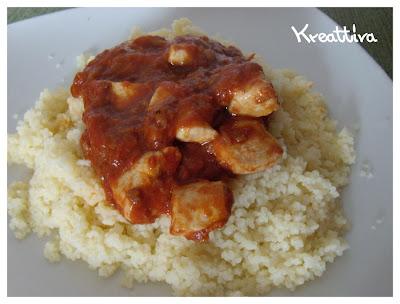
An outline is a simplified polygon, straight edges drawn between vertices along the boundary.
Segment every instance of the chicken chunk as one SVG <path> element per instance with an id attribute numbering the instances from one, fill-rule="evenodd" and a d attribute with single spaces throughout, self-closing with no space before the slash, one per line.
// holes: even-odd
<path id="1" fill-rule="evenodd" d="M 231 192 L 225 184 L 221 181 L 213 182 L 203 180 L 197 182 L 181 186 L 177 186 L 173 190 L 171 202 L 172 209 L 171 214 L 171 225 L 170 232 L 174 235 L 182 235 L 191 240 L 208 240 L 208 232 L 221 227 L 225 224 L 229 217 L 233 200 Z"/>
<path id="2" fill-rule="evenodd" d="M 162 87 L 158 87 L 160 88 L 157 88 L 152 97 L 149 103 L 148 108 L 149 111 L 153 111 L 157 109 L 166 99 L 172 96 L 170 92 Z"/>
<path id="3" fill-rule="evenodd" d="M 151 86 L 145 83 L 134 83 L 127 81 L 120 82 L 111 82 L 111 101 L 116 108 L 121 110 L 125 108 L 134 102 L 140 99 L 145 97 L 151 93 Z"/>
<path id="4" fill-rule="evenodd" d="M 180 101 L 179 100 L 183 95 L 184 89 L 173 83 L 166 82 L 159 86 L 154 93 L 150 101 L 148 108 L 151 117 L 157 118 L 148 123 L 145 132 L 153 141 L 155 137 L 149 133 L 159 134 L 159 130 L 165 125 L 174 124 L 176 128 L 172 129 L 175 137 L 181 141 L 186 142 L 195 142 L 200 144 L 212 141 L 218 134 L 208 123 L 212 118 L 214 107 L 208 100 L 204 100 L 200 97 L 187 98 Z M 156 121 L 168 121 L 160 126 Z M 178 107 L 177 114 L 173 109 Z M 162 139 L 155 139 L 158 141 L 162 141 Z M 158 118 L 162 116 L 162 119 Z"/>
<path id="5" fill-rule="evenodd" d="M 261 78 L 256 78 L 248 83 L 242 90 L 234 91 L 232 99 L 229 105 L 228 110 L 232 113 L 240 115 L 245 115 L 255 117 L 259 117 L 268 115 L 275 111 L 279 108 L 276 95 L 271 83 Z"/>
<path id="6" fill-rule="evenodd" d="M 155 91 L 149 103 L 144 124 L 144 132 L 147 144 L 149 148 L 154 149 L 171 145 L 176 136 L 176 127 L 175 127 L 178 102 L 184 95 L 185 91 L 186 90 L 176 83 L 166 81 L 160 84 Z"/>
<path id="7" fill-rule="evenodd" d="M 184 142 L 194 142 L 202 144 L 212 141 L 217 135 L 217 131 L 212 128 L 209 123 L 211 122 L 214 116 L 216 108 L 211 97 L 201 94 L 197 94 L 180 101 L 179 106 L 176 124 L 176 138 Z"/>
<path id="8" fill-rule="evenodd" d="M 188 65 L 192 63 L 193 58 L 190 53 L 190 46 L 186 46 L 185 44 L 173 44 L 172 46 L 171 44 L 168 54 L 168 62 L 173 65 L 183 66 L 184 65 Z"/>
<path id="9" fill-rule="evenodd" d="M 211 143 L 216 157 L 219 163 L 229 169 L 236 174 L 247 174 L 261 171 L 274 165 L 279 159 L 284 152 L 274 137 L 266 131 L 263 125 L 258 119 L 246 118 L 241 118 L 237 117 L 228 121 L 220 127 L 219 134 L 215 140 Z"/>
<path id="10" fill-rule="evenodd" d="M 177 84 L 173 82 L 167 81 L 163 81 L 157 88 L 154 92 L 153 95 L 150 100 L 148 108 L 148 111 L 156 111 L 167 101 L 172 99 L 176 99 L 182 96 L 184 92 L 184 89 Z"/>
<path id="11" fill-rule="evenodd" d="M 111 186 L 114 199 L 125 218 L 135 223 L 135 211 L 142 212 L 145 207 L 142 204 L 141 197 L 141 189 L 152 184 L 162 175 L 167 176 L 173 174 L 178 166 L 181 158 L 181 155 L 178 148 L 174 147 L 167 147 L 159 151 L 151 151 L 146 153 L 118 178 L 118 180 Z M 152 203 L 147 200 L 142 200 L 147 204 Z M 166 200 L 170 200 L 167 196 Z"/>
<path id="12" fill-rule="evenodd" d="M 213 92 L 215 97 L 221 105 L 227 106 L 229 111 L 234 114 L 256 117 L 266 116 L 278 109 L 277 96 L 271 83 L 266 79 L 261 66 L 253 62 L 246 62 L 244 63 L 227 65 L 221 68 L 211 79 Z"/>
<path id="13" fill-rule="evenodd" d="M 182 127 L 178 128 L 176 134 L 176 138 L 184 142 L 194 142 L 202 144 L 205 143 L 209 142 L 215 139 L 218 133 L 210 126 L 206 124 L 202 125 L 204 126 L 196 126 Z"/>

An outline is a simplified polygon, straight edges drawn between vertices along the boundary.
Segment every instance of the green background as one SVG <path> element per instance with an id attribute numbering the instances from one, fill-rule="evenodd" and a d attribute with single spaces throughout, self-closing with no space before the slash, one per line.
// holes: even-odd
<path id="1" fill-rule="evenodd" d="M 393 25 L 392 8 L 320 8 L 322 11 L 342 26 L 346 25 L 350 29 L 353 23 L 357 25 L 357 32 L 364 33 L 374 33 L 374 35 L 380 41 L 377 43 L 367 43 L 365 42 L 361 44 L 367 51 L 381 66 L 392 79 L 393 59 L 393 50 L 392 46 L 393 36 Z M 35 16 L 62 10 L 67 8 L 8 8 L 8 23 L 10 23 L 29 18 Z"/>

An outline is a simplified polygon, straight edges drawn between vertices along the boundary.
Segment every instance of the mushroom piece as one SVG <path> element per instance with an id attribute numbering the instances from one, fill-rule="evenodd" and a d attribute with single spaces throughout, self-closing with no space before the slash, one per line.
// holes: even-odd
<path id="1" fill-rule="evenodd" d="M 218 136 L 211 144 L 215 154 L 216 158 L 221 165 L 227 168 L 236 174 L 248 174 L 264 170 L 274 165 L 282 155 L 283 151 L 275 138 L 265 130 L 264 126 L 260 120 L 252 118 L 245 118 L 237 117 L 229 120 L 220 127 Z"/>
<path id="2" fill-rule="evenodd" d="M 206 180 L 202 180 L 197 182 L 175 187 L 172 192 L 171 207 L 171 225 L 170 230 L 171 234 L 185 236 L 187 239 L 200 241 L 208 239 L 208 233 L 213 230 L 222 227 L 227 221 L 230 215 L 233 198 L 229 188 L 221 181 L 211 182 Z"/>
<path id="3" fill-rule="evenodd" d="M 134 83 L 127 81 L 123 81 L 121 82 L 111 82 L 111 101 L 116 108 L 120 110 L 124 109 L 131 104 L 136 101 L 147 96 L 147 95 L 151 93 L 151 86 L 145 83 Z"/>
<path id="4" fill-rule="evenodd" d="M 138 212 L 145 212 L 146 206 L 143 206 L 143 202 L 150 205 L 152 203 L 145 199 L 141 200 L 141 189 L 153 184 L 161 175 L 165 176 L 172 175 L 178 166 L 181 159 L 181 155 L 178 148 L 174 147 L 167 147 L 159 151 L 153 151 L 147 152 L 134 162 L 132 166 L 121 175 L 111 186 L 113 197 L 117 205 L 125 218 L 135 223 L 135 218 L 139 218 L 133 213 Z M 149 218 L 144 222 L 152 222 Z M 165 200 L 169 200 L 168 196 Z"/>

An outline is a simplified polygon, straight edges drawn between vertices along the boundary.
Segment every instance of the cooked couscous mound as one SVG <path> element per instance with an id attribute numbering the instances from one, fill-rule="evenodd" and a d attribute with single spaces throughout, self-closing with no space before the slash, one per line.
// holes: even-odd
<path id="1" fill-rule="evenodd" d="M 339 199 L 340 189 L 347 184 L 350 166 L 354 162 L 353 137 L 344 129 L 337 134 L 335 122 L 329 118 L 323 97 L 311 90 L 312 83 L 290 71 L 264 68 L 267 77 L 271 79 L 279 97 L 282 108 L 271 116 L 268 128 L 286 149 L 281 162 L 265 172 L 240 177 L 232 181 L 234 203 L 231 216 L 224 228 L 211 232 L 209 242 L 199 243 L 169 234 L 169 217 L 162 217 L 153 224 L 131 225 L 105 201 L 103 190 L 88 161 L 83 158 L 79 142 L 84 126 L 81 117 L 83 110 L 82 101 L 71 97 L 67 89 L 52 92 L 44 90 L 34 108 L 27 112 L 17 128 L 17 133 L 8 137 L 8 161 L 23 164 L 32 169 L 33 174 L 29 182 L 16 182 L 10 186 L 8 203 L 10 226 L 17 238 L 23 238 L 32 231 L 38 235 L 51 237 L 44 250 L 44 255 L 52 262 L 59 261 L 63 255 L 72 260 L 83 259 L 102 276 L 111 276 L 119 267 L 125 271 L 124 286 L 132 286 L 134 282 L 163 281 L 171 285 L 176 295 L 265 295 L 272 287 L 286 287 L 292 289 L 322 275 L 328 262 L 341 255 L 348 246 L 343 236 L 348 224 L 343 214 Z M 174 22 L 171 30 L 161 30 L 154 33 L 170 38 L 177 35 L 200 33 L 186 18 Z M 88 62 L 82 57 L 83 64 Z"/>

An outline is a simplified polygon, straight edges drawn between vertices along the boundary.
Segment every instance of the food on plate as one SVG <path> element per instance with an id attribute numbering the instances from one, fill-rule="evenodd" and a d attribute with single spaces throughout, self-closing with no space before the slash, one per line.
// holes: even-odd
<path id="1" fill-rule="evenodd" d="M 227 186 L 227 176 L 234 179 L 234 174 L 248 174 L 265 170 L 278 162 L 283 152 L 277 140 L 267 132 L 262 119 L 279 108 L 276 94 L 270 81 L 266 79 L 261 65 L 252 61 L 253 56 L 246 57 L 236 47 L 224 45 L 205 36 L 187 35 L 178 36 L 170 40 L 154 35 L 143 35 L 100 53 L 81 71 L 76 74 L 71 90 L 72 95 L 83 100 L 84 106 L 83 119 L 85 129 L 81 137 L 82 151 L 101 180 L 108 202 L 117 208 L 125 218 L 134 224 L 152 223 L 163 214 L 171 215 L 171 233 L 199 241 L 207 240 L 209 232 L 224 225 L 229 217 L 231 206 L 231 191 Z M 192 149 L 185 149 L 186 143 L 198 143 L 205 152 L 201 154 Z M 198 166 L 197 172 L 192 170 L 186 175 L 178 173 L 187 170 L 184 166 Z M 206 183 L 202 172 L 209 172 L 207 178 L 215 183 Z M 181 162 L 182 158 L 192 160 Z"/>
<path id="2" fill-rule="evenodd" d="M 130 40 L 95 57 L 79 56 L 80 69 L 70 90 L 44 91 L 34 108 L 28 111 L 8 141 L 8 161 L 23 164 L 32 170 L 32 175 L 27 182 L 18 181 L 10 185 L 8 206 L 11 228 L 19 239 L 33 231 L 40 236 L 50 236 L 43 253 L 51 261 L 59 261 L 63 255 L 72 260 L 83 259 L 102 276 L 109 276 L 120 268 L 124 271 L 124 285 L 130 288 L 135 282 L 162 281 L 168 283 L 177 295 L 264 295 L 274 287 L 294 288 L 323 274 L 327 262 L 331 262 L 348 247 L 343 237 L 348 225 L 340 204 L 340 189 L 347 184 L 351 165 L 354 161 L 353 138 L 346 128 L 337 133 L 335 122 L 330 118 L 322 96 L 311 89 L 311 83 L 290 70 L 274 70 L 263 64 L 255 54 L 245 55 L 229 43 L 209 38 L 186 19 L 174 21 L 171 30 L 164 29 L 148 34 L 136 32 Z"/>

